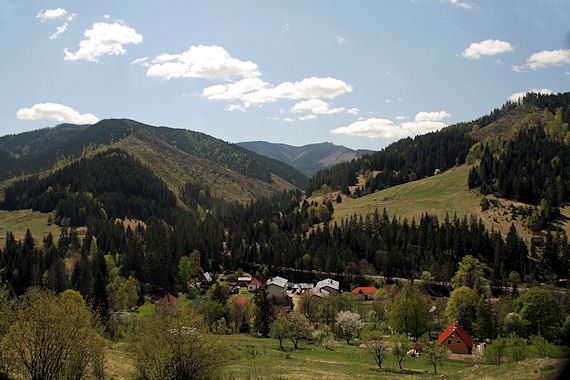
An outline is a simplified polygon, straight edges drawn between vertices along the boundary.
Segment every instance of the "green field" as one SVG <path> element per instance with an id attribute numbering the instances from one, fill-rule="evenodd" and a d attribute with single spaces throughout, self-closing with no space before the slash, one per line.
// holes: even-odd
<path id="1" fill-rule="evenodd" d="M 290 341 L 284 341 L 285 351 L 281 351 L 277 340 L 240 334 L 234 335 L 217 336 L 229 348 L 228 365 L 223 374 L 223 378 L 234 379 L 415 379 L 437 379 L 443 372 L 451 379 L 522 379 L 537 380 L 554 378 L 563 363 L 562 359 L 540 359 L 532 358 L 516 363 L 507 363 L 500 365 L 488 364 L 463 358 L 465 360 L 448 360 L 438 367 L 438 374 L 434 376 L 432 364 L 421 358 L 409 358 L 403 362 L 403 370 L 398 370 L 398 364 L 392 356 L 388 354 L 381 371 L 366 349 L 358 346 L 359 342 L 348 344 L 338 341 L 334 351 L 329 351 L 318 345 L 301 344 L 299 350 L 293 350 Z M 107 374 L 110 378 L 121 379 L 132 379 L 136 378 L 128 345 L 125 341 L 109 342 L 107 349 Z"/>
<path id="2" fill-rule="evenodd" d="M 54 238 L 54 242 L 57 242 L 60 232 L 60 227 L 55 224 L 48 225 L 48 218 L 49 214 L 41 213 L 28 209 L 24 210 L 9 211 L 0 210 L 0 248 L 4 248 L 5 244 L 6 233 L 10 231 L 13 233 L 16 240 L 24 239 L 27 230 L 29 228 L 37 244 L 41 244 L 43 238 L 51 232 Z"/>
<path id="3" fill-rule="evenodd" d="M 499 201 L 505 206 L 501 209 L 491 209 L 483 212 L 479 204 L 481 195 L 477 190 L 469 190 L 467 186 L 467 178 L 470 166 L 466 165 L 453 168 L 441 174 L 389 188 L 355 199 L 343 196 L 341 204 L 334 203 L 333 223 L 338 222 L 355 214 L 364 216 L 368 214 L 373 214 L 377 208 L 380 214 L 385 207 L 390 217 L 395 216 L 399 218 L 418 221 L 424 213 L 435 215 L 442 221 L 448 213 L 451 219 L 455 213 L 460 218 L 472 215 L 481 218 L 486 228 L 499 230 L 505 237 L 512 222 L 516 225 L 518 233 L 524 238 L 530 239 L 531 231 L 524 227 L 521 219 L 512 220 L 506 207 L 513 202 L 503 199 Z M 569 223 L 565 221 L 561 227 L 568 230 Z M 328 195 L 330 199 L 335 199 L 338 193 Z M 564 214 L 568 210 L 564 209 L 560 211 Z"/>

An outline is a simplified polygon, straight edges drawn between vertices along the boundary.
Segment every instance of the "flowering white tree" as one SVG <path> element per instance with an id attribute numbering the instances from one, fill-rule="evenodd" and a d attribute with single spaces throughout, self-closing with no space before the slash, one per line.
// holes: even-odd
<path id="1" fill-rule="evenodd" d="M 351 338 L 359 333 L 364 326 L 364 322 L 360 318 L 360 314 L 347 311 L 341 311 L 337 313 L 336 321 L 340 328 L 342 335 L 346 340 L 348 344 Z"/>

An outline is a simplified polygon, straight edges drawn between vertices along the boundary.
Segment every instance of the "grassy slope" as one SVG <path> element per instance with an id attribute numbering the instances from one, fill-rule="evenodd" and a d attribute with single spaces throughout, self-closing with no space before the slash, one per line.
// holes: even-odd
<path id="1" fill-rule="evenodd" d="M 343 202 L 339 204 L 334 203 L 334 222 L 355 214 L 364 216 L 373 212 L 377 208 L 381 214 L 384 206 L 390 216 L 419 220 L 422 214 L 429 213 L 437 216 L 442 222 L 447 212 L 452 218 L 455 213 L 461 218 L 473 214 L 480 218 L 488 229 L 494 228 L 506 236 L 511 223 L 515 223 L 517 230 L 524 238 L 529 239 L 531 235 L 531 231 L 524 227 L 521 219 L 513 220 L 505 208 L 513 202 L 503 199 L 499 200 L 505 207 L 499 210 L 493 209 L 482 211 L 479 205 L 481 195 L 475 190 L 468 190 L 467 185 L 469 166 L 464 165 L 452 169 L 438 175 L 382 190 L 360 198 L 355 199 L 343 197 Z M 570 224 L 568 221 L 559 224 L 570 233 Z M 570 209 L 567 207 L 562 210 L 563 215 L 569 213 Z M 327 195 L 332 199 L 336 199 L 337 193 Z"/>
<path id="2" fill-rule="evenodd" d="M 410 359 L 403 362 L 404 371 L 397 370 L 398 364 L 389 354 L 383 364 L 384 369 L 380 371 L 364 347 L 360 348 L 355 344 L 348 345 L 339 341 L 334 351 L 327 351 L 322 346 L 301 344 L 299 350 L 292 350 L 292 342 L 284 340 L 285 352 L 281 351 L 277 340 L 252 337 L 247 335 L 229 335 L 219 337 L 230 349 L 229 364 L 224 374 L 224 378 L 244 379 L 249 378 L 316 379 L 371 379 L 375 378 L 390 379 L 428 379 L 438 378 L 441 373 L 447 374 L 449 378 L 486 379 L 552 379 L 562 363 L 560 359 L 530 359 L 517 363 L 507 363 L 500 366 L 482 363 L 476 363 L 466 360 L 448 360 L 438 368 L 438 374 L 434 377 L 432 365 L 422 358 Z M 107 352 L 107 374 L 115 378 L 131 379 L 135 377 L 134 370 L 127 346 L 123 341 L 110 343 Z"/>
<path id="3" fill-rule="evenodd" d="M 193 156 L 179 150 L 153 137 L 142 134 L 128 136 L 112 146 L 123 149 L 132 154 L 151 169 L 154 173 L 162 179 L 175 194 L 179 195 L 181 187 L 187 182 L 197 183 L 209 186 L 215 197 L 222 198 L 227 200 L 248 201 L 264 195 L 269 195 L 279 190 L 294 187 L 276 183 L 269 184 L 260 180 L 247 177 L 232 171 L 210 161 Z"/>
<path id="4" fill-rule="evenodd" d="M 47 236 L 51 232 L 56 242 L 59 237 L 60 227 L 54 224 L 50 225 L 47 224 L 49 214 L 45 214 L 28 209 L 24 210 L 9 211 L 0 210 L 0 249 L 5 246 L 6 234 L 8 231 L 12 231 L 16 240 L 24 239 L 27 229 L 30 229 L 33 237 L 35 238 L 36 244 L 42 244 L 43 237 Z"/>

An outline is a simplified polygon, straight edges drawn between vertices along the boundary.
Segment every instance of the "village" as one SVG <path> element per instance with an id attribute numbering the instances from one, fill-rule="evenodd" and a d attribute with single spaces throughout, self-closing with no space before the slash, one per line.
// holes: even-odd
<path id="1" fill-rule="evenodd" d="M 372 357 L 380 369 L 390 352 L 397 356 L 400 369 L 403 361 L 418 357 L 432 364 L 434 373 L 449 360 L 457 360 L 467 363 L 512 363 L 534 356 L 546 358 L 566 352 L 548 341 L 556 342 L 555 331 L 545 324 L 557 317 L 551 313 L 565 307 L 566 297 L 541 287 L 526 288 L 518 295 L 518 285 L 500 297 L 493 297 L 481 270 L 481 263 L 471 257 L 466 257 L 459 265 L 459 270 L 453 279 L 451 292 L 443 296 L 438 295 L 443 290 L 425 274 L 420 285 L 397 280 L 390 283 L 373 279 L 359 279 L 368 286 L 343 286 L 342 279 L 326 278 L 316 282 L 294 282 L 280 276 L 260 280 L 245 271 L 219 275 L 206 271 L 188 292 L 192 293 L 199 289 L 203 300 L 194 304 L 216 334 L 229 335 L 248 333 L 256 337 L 268 336 L 279 340 L 280 350 L 286 351 L 283 341 L 291 340 L 296 351 L 299 342 L 322 346 L 331 351 L 344 340 L 350 345 L 358 347 L 363 357 Z M 179 303 L 178 297 L 170 294 L 153 301 L 159 306 Z M 549 315 L 541 315 L 542 320 L 529 320 L 535 316 L 548 310 Z"/>

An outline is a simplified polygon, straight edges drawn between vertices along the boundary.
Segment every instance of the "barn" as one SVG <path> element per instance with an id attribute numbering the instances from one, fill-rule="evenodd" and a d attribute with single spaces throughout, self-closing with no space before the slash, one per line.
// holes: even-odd
<path id="1" fill-rule="evenodd" d="M 470 336 L 457 322 L 453 322 L 439 337 L 439 343 L 450 350 L 453 353 L 463 354 L 467 354 L 471 353 L 473 344 Z"/>

